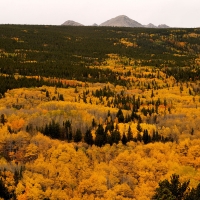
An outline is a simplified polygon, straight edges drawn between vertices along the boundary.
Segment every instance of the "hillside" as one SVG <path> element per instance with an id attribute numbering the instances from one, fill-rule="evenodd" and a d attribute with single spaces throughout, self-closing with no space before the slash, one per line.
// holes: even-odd
<path id="1" fill-rule="evenodd" d="M 196 195 L 194 188 L 199 188 L 200 176 L 200 115 L 200 29 L 161 29 L 116 27 L 50 26 L 1 25 L 0 50 L 0 199 L 21 199 L 95 200 L 99 199 L 104 200 L 120 199 L 125 200 L 149 200 L 153 197 L 160 182 L 166 179 L 169 180 L 172 174 L 179 174 L 181 183 L 191 180 L 182 200 L 191 192 L 192 198 Z M 159 190 L 161 196 L 166 194 L 168 185 L 164 185 L 163 191 Z M 170 198 L 179 198 L 174 194 L 169 193 Z"/>
<path id="2" fill-rule="evenodd" d="M 81 81 L 99 82 L 104 82 L 109 81 L 113 83 L 118 79 L 112 71 L 106 72 L 97 67 L 93 69 L 88 66 L 97 66 L 106 65 L 106 59 L 109 58 L 109 54 L 116 54 L 127 59 L 120 61 L 116 61 L 116 63 L 121 62 L 122 65 L 141 66 L 152 66 L 160 68 L 165 68 L 170 76 L 173 73 L 178 76 L 176 72 L 179 67 L 186 67 L 187 73 L 176 78 L 189 80 L 191 77 L 194 81 L 195 76 L 199 76 L 199 69 L 193 70 L 190 66 L 198 66 L 199 60 L 199 51 L 200 45 L 199 38 L 199 29 L 147 29 L 141 28 L 133 29 L 129 28 L 99 27 L 74 27 L 64 26 L 60 27 L 48 26 L 22 26 L 0 25 L 2 34 L 0 40 L 1 57 L 0 61 L 1 69 L 1 73 L 10 75 L 17 74 L 24 76 L 38 76 L 63 78 L 72 79 L 77 79 Z M 1 94 L 11 86 L 1 86 Z M 99 79 L 99 73 L 101 73 L 101 79 Z M 124 84 L 122 79 L 119 83 Z M 1 77 L 3 79 L 6 77 Z"/>

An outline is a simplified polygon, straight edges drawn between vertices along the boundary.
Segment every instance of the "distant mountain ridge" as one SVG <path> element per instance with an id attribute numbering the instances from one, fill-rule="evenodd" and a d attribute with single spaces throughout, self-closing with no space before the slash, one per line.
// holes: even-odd
<path id="1" fill-rule="evenodd" d="M 108 20 L 105 22 L 99 25 L 100 26 L 108 26 L 123 27 L 143 27 L 143 25 L 134 20 L 131 19 L 124 15 L 119 15 L 121 16 L 118 16 L 109 20 Z"/>
<path id="2" fill-rule="evenodd" d="M 68 26 L 85 26 L 83 24 L 76 22 L 72 20 L 69 20 L 65 22 L 61 25 Z"/>
<path id="3" fill-rule="evenodd" d="M 147 25 L 143 25 L 140 23 L 130 18 L 125 15 L 120 15 L 116 17 L 108 20 L 104 22 L 99 25 L 98 25 L 95 23 L 92 25 L 91 26 L 103 26 L 120 27 L 137 27 L 154 28 L 171 28 L 165 24 L 161 24 L 157 26 L 153 25 L 155 24 L 150 23 Z M 84 26 L 83 24 L 70 20 L 69 20 L 64 23 L 61 25 L 70 26 Z"/>

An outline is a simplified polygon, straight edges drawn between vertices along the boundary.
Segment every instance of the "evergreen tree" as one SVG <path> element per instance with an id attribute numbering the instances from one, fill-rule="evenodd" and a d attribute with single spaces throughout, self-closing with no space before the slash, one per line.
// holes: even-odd
<path id="1" fill-rule="evenodd" d="M 156 192 L 152 198 L 152 200 L 156 200 L 160 199 L 165 200 L 163 199 L 176 200 L 184 200 L 188 195 L 188 186 L 190 181 L 187 181 L 183 183 L 180 183 L 179 179 L 179 175 L 173 174 L 170 181 L 166 180 L 160 182 L 158 188 L 156 188 Z"/>
<path id="2" fill-rule="evenodd" d="M 115 129 L 117 130 L 112 131 L 111 134 L 111 144 L 115 143 L 118 144 L 121 139 L 120 133 L 119 130 Z"/>
<path id="3" fill-rule="evenodd" d="M 133 134 L 131 130 L 131 127 L 129 126 L 127 137 L 127 141 L 129 141 L 133 140 Z"/>
<path id="4" fill-rule="evenodd" d="M 154 96 L 153 90 L 152 89 L 151 98 L 155 97 Z"/>
<path id="5" fill-rule="evenodd" d="M 148 131 L 146 130 L 144 130 L 143 134 L 142 139 L 145 145 L 146 144 L 149 142 L 149 138 Z"/>
<path id="6" fill-rule="evenodd" d="M 87 130 L 84 137 L 84 140 L 87 144 L 92 145 L 94 144 L 93 136 L 92 135 L 91 130 Z"/>
<path id="7" fill-rule="evenodd" d="M 137 128 L 138 132 L 142 132 L 142 129 L 139 122 L 138 121 Z"/>
<path id="8" fill-rule="evenodd" d="M 152 138 L 152 142 L 155 142 L 156 140 L 156 133 L 154 129 L 153 131 Z"/>
<path id="9" fill-rule="evenodd" d="M 92 126 L 93 128 L 96 127 L 97 124 L 96 123 L 94 117 L 92 121 Z"/>
<path id="10" fill-rule="evenodd" d="M 95 133 L 96 135 L 95 141 L 95 145 L 100 146 L 100 147 L 104 145 L 106 143 L 107 139 L 107 137 L 102 125 L 100 124 L 99 124 L 97 129 Z"/>
<path id="11" fill-rule="evenodd" d="M 46 97 L 49 98 L 50 97 L 49 92 L 47 89 L 46 93 Z"/>
<path id="12" fill-rule="evenodd" d="M 75 134 L 74 137 L 74 142 L 80 142 L 82 139 L 82 134 L 80 130 L 81 129 L 77 129 Z"/>
<path id="13" fill-rule="evenodd" d="M 200 182 L 195 190 L 194 188 L 193 188 L 190 193 L 186 196 L 185 200 L 199 200 L 200 198 Z"/>
<path id="14" fill-rule="evenodd" d="M 71 123 L 68 119 L 64 124 L 66 135 L 66 140 L 68 140 L 68 142 L 72 140 L 72 130 Z"/>
<path id="15" fill-rule="evenodd" d="M 125 146 L 128 141 L 127 137 L 126 136 L 124 132 L 122 138 L 122 142 Z"/>
<path id="16" fill-rule="evenodd" d="M 5 119 L 5 115 L 3 114 L 2 113 L 0 119 L 0 123 L 2 123 L 3 125 L 8 121 Z"/>
<path id="17" fill-rule="evenodd" d="M 116 116 L 118 118 L 118 122 L 121 123 L 125 122 L 124 121 L 124 117 L 123 113 L 121 109 L 119 109 Z"/>
<path id="18" fill-rule="evenodd" d="M 64 99 L 63 94 L 59 94 L 59 99 L 60 101 L 64 101 Z"/>
<path id="19" fill-rule="evenodd" d="M 0 198 L 2 198 L 6 200 L 9 199 L 9 194 L 8 190 L 5 186 L 2 179 L 0 177 Z"/>
<path id="20" fill-rule="evenodd" d="M 142 141 L 142 137 L 139 131 L 137 134 L 137 136 L 136 141 L 140 141 L 141 142 Z"/>

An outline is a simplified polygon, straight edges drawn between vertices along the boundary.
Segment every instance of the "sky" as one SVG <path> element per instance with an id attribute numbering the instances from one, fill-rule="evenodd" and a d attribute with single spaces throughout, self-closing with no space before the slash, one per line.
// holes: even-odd
<path id="1" fill-rule="evenodd" d="M 120 15 L 125 15 L 134 20 L 144 25 L 151 23 L 155 25 L 166 24 L 171 27 L 185 27 L 187 28 L 200 27 L 200 0 L 0 0 L 0 24 L 29 24 L 52 25 L 60 25 L 69 19 L 80 23 L 84 25 L 100 24 L 110 19 Z"/>

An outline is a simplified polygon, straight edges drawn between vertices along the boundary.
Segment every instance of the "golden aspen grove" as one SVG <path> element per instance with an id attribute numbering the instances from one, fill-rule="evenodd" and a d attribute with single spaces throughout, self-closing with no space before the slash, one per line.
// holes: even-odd
<path id="1" fill-rule="evenodd" d="M 0 25 L 0 154 L 0 199 L 11 200 L 118 200 L 141 200 L 159 199 L 200 200 L 200 29 L 179 29 L 171 28 L 161 29 L 139 28 L 94 27 L 34 26 L 30 25 Z"/>

